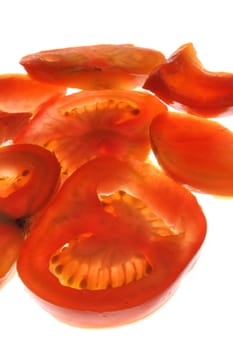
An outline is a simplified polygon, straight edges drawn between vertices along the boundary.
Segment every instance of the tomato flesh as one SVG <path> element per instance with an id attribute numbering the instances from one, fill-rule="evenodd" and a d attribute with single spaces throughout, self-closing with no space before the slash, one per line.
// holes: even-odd
<path id="1" fill-rule="evenodd" d="M 21 113 L 34 112 L 38 106 L 46 101 L 52 97 L 59 96 L 65 93 L 66 89 L 64 88 L 41 82 L 36 81 L 25 74 L 6 74 L 4 75 L 0 75 L 0 111 L 4 112 L 13 113 Z"/>
<path id="2" fill-rule="evenodd" d="M 26 126 L 30 119 L 32 115 L 30 112 L 16 113 L 0 112 L 0 145 L 9 142 L 13 142 L 14 139 L 19 136 L 19 135 Z"/>
<path id="3" fill-rule="evenodd" d="M 149 76 L 144 84 L 144 88 L 153 92 L 168 104 L 178 110 L 201 116 L 208 117 L 230 114 L 232 113 L 233 99 L 233 73 L 213 72 L 207 71 L 202 65 L 197 56 L 193 44 L 188 43 L 182 46 L 169 57 L 164 64 L 157 67 Z"/>
<path id="4" fill-rule="evenodd" d="M 192 115 L 176 112 L 169 111 L 158 116 L 152 121 L 150 129 L 152 148 L 157 159 L 162 168 L 174 179 L 189 186 L 194 190 L 221 196 L 233 196 L 233 147 L 233 134 L 231 131 L 215 121 L 203 119 Z"/>
<path id="5" fill-rule="evenodd" d="M 69 175 L 77 168 L 87 161 L 96 157 L 111 154 L 119 157 L 128 158 L 134 158 L 142 160 L 146 160 L 151 148 L 149 138 L 149 125 L 154 116 L 162 112 L 167 110 L 167 107 L 151 94 L 137 91 L 107 90 L 99 91 L 86 91 L 72 94 L 58 99 L 53 103 L 45 104 L 38 112 L 33 119 L 15 141 L 17 143 L 34 143 L 43 146 L 55 154 L 62 167 L 62 172 Z"/>
<path id="6" fill-rule="evenodd" d="M 143 48 L 130 45 L 95 45 L 91 46 L 75 47 L 43 51 L 28 55 L 22 58 L 20 62 L 28 73 L 35 79 L 58 85 L 88 90 L 119 89 L 132 89 L 143 84 L 147 76 L 154 68 L 165 60 L 164 56 L 161 52 L 151 49 Z"/>
<path id="7" fill-rule="evenodd" d="M 17 266 L 20 278 L 46 310 L 62 321 L 78 326 L 89 327 L 111 326 L 132 322 L 145 316 L 163 304 L 175 290 L 181 277 L 189 268 L 195 259 L 205 237 L 206 229 L 205 218 L 194 196 L 189 192 L 149 164 L 131 160 L 125 161 L 107 156 L 90 161 L 74 172 L 64 184 L 44 213 L 43 217 L 37 222 L 22 248 Z"/>
<path id="8" fill-rule="evenodd" d="M 11 275 L 14 270 L 13 266 L 17 258 L 24 239 L 21 230 L 12 222 L 5 220 L 1 218 L 0 225 L 0 289 L 7 282 Z"/>
<path id="9" fill-rule="evenodd" d="M 54 192 L 58 182 L 60 173 L 60 166 L 55 156 L 48 151 L 37 145 L 22 144 L 20 145 L 14 145 L 4 146 L 0 148 L 0 210 L 1 215 L 5 215 L 15 219 L 29 216 L 33 214 L 44 206 L 52 194 Z"/>

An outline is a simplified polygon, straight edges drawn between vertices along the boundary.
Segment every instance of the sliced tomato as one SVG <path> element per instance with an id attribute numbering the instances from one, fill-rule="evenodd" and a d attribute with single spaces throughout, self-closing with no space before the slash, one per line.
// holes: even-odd
<path id="1" fill-rule="evenodd" d="M 0 147 L 0 213 L 16 219 L 29 216 L 33 214 L 41 208 L 47 202 L 57 185 L 60 172 L 60 167 L 58 162 L 53 154 L 39 146 L 27 144 L 19 144 Z"/>
<path id="2" fill-rule="evenodd" d="M 151 49 L 139 47 L 125 44 L 121 45 L 98 45 L 68 48 L 43 51 L 28 55 L 22 58 L 20 62 L 28 73 L 34 78 L 43 81 L 67 87 L 73 87 L 81 89 L 89 89 L 93 90 L 100 89 L 110 89 L 115 88 L 131 89 L 142 85 L 150 72 L 158 65 L 165 61 L 165 57 L 161 52 Z"/>
<path id="3" fill-rule="evenodd" d="M 112 154 L 119 157 L 136 158 L 143 160 L 147 157 L 150 150 L 149 131 L 149 125 L 154 116 L 161 112 L 166 111 L 167 107 L 151 94 L 137 91 L 113 90 L 102 90 L 98 91 L 85 91 L 65 96 L 57 100 L 53 104 L 48 103 L 43 106 L 34 117 L 24 132 L 14 142 L 21 143 L 36 143 L 55 153 L 62 166 L 63 173 L 71 173 L 85 162 L 97 156 Z"/>
<path id="4" fill-rule="evenodd" d="M 172 178 L 189 186 L 194 190 L 221 196 L 233 196 L 233 133 L 228 129 L 217 122 L 182 113 L 174 112 L 169 111 L 160 115 L 153 120 L 151 126 L 151 138 L 152 148 L 159 163 L 162 167 Z"/>
<path id="5" fill-rule="evenodd" d="M 0 289 L 7 282 L 12 275 L 15 270 L 14 265 L 16 261 L 21 247 L 24 239 L 23 235 L 19 227 L 12 222 L 5 220 L 4 221 L 2 217 L 0 220 Z"/>
<path id="6" fill-rule="evenodd" d="M 18 136 L 25 127 L 29 121 L 32 115 L 33 114 L 29 112 L 19 113 L 14 113 L 0 112 L 0 145 L 4 143 L 11 142 Z"/>
<path id="7" fill-rule="evenodd" d="M 52 85 L 47 83 L 39 82 L 31 78 L 25 74 L 7 74 L 5 75 L 0 75 L 0 111 L 4 112 L 13 113 L 19 113 L 32 112 L 42 103 L 51 98 L 65 93 L 65 88 L 60 87 Z"/>
<path id="8" fill-rule="evenodd" d="M 218 116 L 222 114 L 231 114 L 233 109 L 233 73 L 211 72 L 205 69 L 198 58 L 194 47 L 192 43 L 188 43 L 183 45 L 168 58 L 165 63 L 156 68 L 150 75 L 144 84 L 144 88 L 153 92 L 168 104 L 178 110 L 205 117 L 212 116 Z"/>
<path id="9" fill-rule="evenodd" d="M 174 292 L 184 272 L 189 270 L 196 259 L 206 234 L 206 220 L 194 196 L 188 190 L 157 170 L 153 165 L 138 161 L 124 161 L 106 156 L 90 161 L 73 173 L 46 209 L 41 220 L 37 222 L 23 246 L 19 257 L 17 267 L 20 278 L 42 306 L 53 315 L 60 320 L 76 326 L 91 327 L 113 326 L 134 321 L 147 315 L 162 305 Z"/>

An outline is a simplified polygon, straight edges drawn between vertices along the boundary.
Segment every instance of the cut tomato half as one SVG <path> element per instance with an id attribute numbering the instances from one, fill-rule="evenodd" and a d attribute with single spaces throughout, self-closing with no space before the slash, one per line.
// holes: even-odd
<path id="1" fill-rule="evenodd" d="M 174 292 L 184 272 L 189 270 L 196 259 L 206 234 L 206 220 L 194 196 L 184 188 L 157 170 L 152 165 L 137 161 L 125 161 L 106 156 L 90 161 L 73 173 L 47 208 L 43 216 L 36 224 L 23 245 L 17 265 L 19 275 L 23 282 L 42 306 L 60 320 L 76 326 L 91 327 L 113 326 L 134 321 L 147 315 L 162 305 Z"/>
<path id="2" fill-rule="evenodd" d="M 8 281 L 13 274 L 15 270 L 14 266 L 24 239 L 22 232 L 16 224 L 7 220 L 3 220 L 1 217 L 0 222 L 0 289 Z"/>
<path id="3" fill-rule="evenodd" d="M 168 104 L 178 110 L 206 117 L 212 117 L 224 114 L 232 114 L 233 108 L 233 74 L 225 72 L 210 72 L 205 69 L 198 58 L 194 47 L 192 43 L 188 43 L 183 45 L 176 51 L 162 64 L 151 73 L 144 84 L 144 88 L 153 92 Z"/>
<path id="4" fill-rule="evenodd" d="M 125 158 L 134 158 L 142 160 L 146 159 L 150 151 L 149 130 L 149 126 L 152 119 L 159 113 L 167 110 L 167 107 L 151 94 L 137 91 L 113 90 L 102 90 L 100 91 L 85 91 L 68 95 L 56 100 L 54 103 L 48 103 L 43 106 L 34 117 L 25 130 L 15 141 L 17 143 L 34 143 L 42 146 L 55 153 L 62 167 L 63 173 L 70 174 L 77 168 L 87 161 L 98 156 L 109 154 Z"/>
<path id="5" fill-rule="evenodd" d="M 60 171 L 60 166 L 57 160 L 53 154 L 39 146 L 27 144 L 19 144 L 0 147 L 0 214 L 8 216 L 15 219 L 30 216 L 40 209 L 48 200 L 56 188 L 59 179 Z"/>
<path id="6" fill-rule="evenodd" d="M 43 51 L 28 55 L 22 58 L 20 62 L 28 73 L 34 78 L 43 81 L 62 86 L 83 89 L 97 90 L 98 89 L 131 89 L 142 85 L 150 72 L 157 66 L 166 60 L 161 52 L 151 49 L 138 47 L 131 45 L 105 45 L 98 45 L 68 48 Z"/>
<path id="7" fill-rule="evenodd" d="M 177 181 L 187 185 L 193 190 L 205 193 L 222 196 L 233 196 L 233 133 L 228 129 L 217 122 L 182 113 L 168 111 L 158 116 L 153 120 L 150 128 L 152 149 L 159 163 L 166 173 Z"/>

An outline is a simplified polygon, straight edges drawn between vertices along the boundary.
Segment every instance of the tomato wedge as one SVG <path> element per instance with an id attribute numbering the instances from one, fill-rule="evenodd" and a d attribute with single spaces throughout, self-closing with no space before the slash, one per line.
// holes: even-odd
<path id="1" fill-rule="evenodd" d="M 135 158 L 143 160 L 148 156 L 150 150 L 149 131 L 149 126 L 152 119 L 159 113 L 167 110 L 167 107 L 151 94 L 137 91 L 113 90 L 102 90 L 98 91 L 84 91 L 65 96 L 54 101 L 54 103 L 47 103 L 40 109 L 26 128 L 15 141 L 17 143 L 34 143 L 42 146 L 55 153 L 62 167 L 63 173 L 70 174 L 78 167 L 87 161 L 95 157 L 110 154 L 120 157 Z"/>
<path id="2" fill-rule="evenodd" d="M 53 154 L 39 146 L 27 144 L 19 144 L 0 147 L 0 214 L 16 219 L 29 216 L 33 214 L 41 208 L 48 200 L 55 189 L 59 180 L 60 168 L 58 161 Z"/>
<path id="3" fill-rule="evenodd" d="M 153 92 L 168 104 L 178 110 L 205 117 L 212 116 L 210 117 L 218 116 L 222 114 L 231 114 L 233 109 L 233 73 L 213 72 L 207 71 L 203 66 L 198 58 L 194 47 L 192 43 L 188 43 L 183 45 L 168 58 L 165 63 L 157 67 L 150 75 L 144 84 L 144 88 Z"/>
<path id="4" fill-rule="evenodd" d="M 1 218 L 0 223 L 0 288 L 2 288 L 12 275 L 15 270 L 14 265 L 17 258 L 24 239 L 23 235 L 20 229 L 12 222 L 5 220 L 3 222 L 3 218 Z"/>
<path id="5" fill-rule="evenodd" d="M 151 138 L 152 148 L 157 159 L 162 168 L 173 178 L 178 181 L 189 186 L 194 190 L 221 196 L 233 196 L 233 133 L 228 129 L 217 122 L 182 113 L 169 111 L 160 115 L 153 120 L 151 126 Z"/>
<path id="6" fill-rule="evenodd" d="M 40 104 L 53 97 L 64 94 L 66 90 L 64 88 L 45 83 L 39 82 L 31 78 L 25 74 L 8 74 L 4 75 L 0 75 L 0 111 L 5 112 L 12 113 L 16 113 L 33 112 Z"/>
<path id="7" fill-rule="evenodd" d="M 98 158 L 86 163 L 69 177 L 45 211 L 43 217 L 36 224 L 22 247 L 17 265 L 19 276 L 38 302 L 50 313 L 63 322 L 82 327 L 96 327 L 113 326 L 134 321 L 147 315 L 163 304 L 174 292 L 181 278 L 193 265 L 205 237 L 206 229 L 206 221 L 203 213 L 194 196 L 186 189 L 156 169 L 153 165 L 135 160 L 125 161 L 107 156 Z"/>
<path id="8" fill-rule="evenodd" d="M 98 89 L 131 89 L 142 85 L 150 72 L 158 65 L 165 61 L 165 57 L 161 52 L 151 49 L 124 44 L 120 45 L 107 45 L 99 45 L 74 47 L 44 51 L 28 55 L 22 58 L 20 62 L 28 73 L 34 78 L 43 81 L 62 86 L 83 89 L 97 90 Z"/>

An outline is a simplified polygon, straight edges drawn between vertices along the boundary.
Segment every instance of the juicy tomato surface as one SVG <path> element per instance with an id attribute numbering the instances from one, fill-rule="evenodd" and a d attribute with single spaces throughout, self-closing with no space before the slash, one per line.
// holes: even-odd
<path id="1" fill-rule="evenodd" d="M 228 129 L 217 122 L 182 113 L 169 111 L 162 114 L 157 117 L 152 121 L 150 129 L 152 148 L 157 159 L 162 168 L 174 179 L 187 185 L 198 191 L 221 196 L 233 196 L 233 133 Z"/>
<path id="2" fill-rule="evenodd" d="M 0 75 L 0 111 L 4 112 L 13 113 L 33 112 L 40 104 L 51 98 L 65 93 L 65 89 L 60 87 L 45 83 L 36 81 L 25 74 L 8 74 L 4 75 Z"/>
<path id="3" fill-rule="evenodd" d="M 39 146 L 27 144 L 22 144 L 20 145 L 11 145 L 0 147 L 0 214 L 8 216 L 16 219 L 29 216 L 33 214 L 43 206 L 48 200 L 55 189 L 60 176 L 60 166 L 57 160 L 53 154 Z"/>
<path id="4" fill-rule="evenodd" d="M 143 87 L 153 92 L 168 104 L 178 110 L 207 117 L 218 116 L 222 114 L 231 114 L 233 110 L 233 74 L 225 72 L 210 72 L 205 69 L 198 58 L 194 47 L 192 43 L 187 43 L 182 46 L 169 57 L 164 64 L 157 67 L 149 76 Z"/>
<path id="5" fill-rule="evenodd" d="M 147 315 L 162 305 L 174 292 L 184 272 L 188 271 L 196 260 L 200 248 L 204 240 L 206 231 L 206 220 L 194 196 L 190 192 L 148 163 L 132 160 L 125 161 L 107 156 L 89 161 L 73 173 L 52 200 L 24 243 L 18 260 L 17 267 L 20 278 L 39 303 L 56 318 L 73 325 L 84 327 L 98 327 L 119 325 L 137 320 Z"/>
<path id="6" fill-rule="evenodd" d="M 4 221 L 2 217 L 0 220 L 0 289 L 7 282 L 12 275 L 15 270 L 14 267 L 16 261 L 21 247 L 24 239 L 23 235 L 21 231 L 17 225 L 12 222 L 5 220 Z"/>
<path id="7" fill-rule="evenodd" d="M 25 127 L 29 121 L 32 115 L 32 113 L 28 112 L 16 113 L 0 112 L 0 145 L 9 141 L 13 141 L 22 131 Z"/>
<path id="8" fill-rule="evenodd" d="M 142 160 L 146 159 L 151 149 L 149 137 L 149 125 L 154 116 L 162 112 L 167 110 L 167 106 L 161 102 L 154 96 L 146 92 L 117 90 L 101 90 L 99 91 L 84 91 L 76 93 L 59 98 L 52 103 L 45 103 L 24 130 L 15 141 L 17 143 L 34 143 L 42 146 L 55 153 L 62 167 L 62 172 L 66 174 L 70 174 L 78 167 L 90 159 L 108 154 L 112 154 L 119 157 L 134 158 Z"/>
<path id="9" fill-rule="evenodd" d="M 158 65 L 165 61 L 165 57 L 161 52 L 151 49 L 138 47 L 131 45 L 124 44 L 122 45 L 99 45 L 76 47 L 43 51 L 28 55 L 22 58 L 20 62 L 28 73 L 34 78 L 43 81 L 67 87 L 72 87 L 91 90 L 115 88 L 131 89 L 142 85 L 150 72 Z"/>

